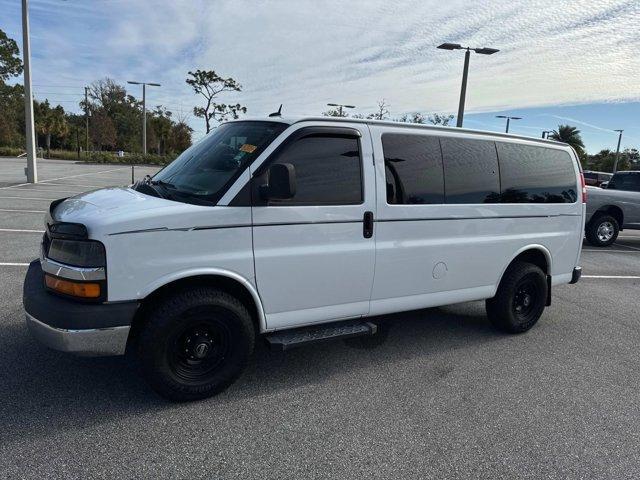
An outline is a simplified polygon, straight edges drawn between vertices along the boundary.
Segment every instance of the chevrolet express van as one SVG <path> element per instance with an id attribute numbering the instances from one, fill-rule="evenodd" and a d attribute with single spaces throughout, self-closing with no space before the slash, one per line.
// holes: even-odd
<path id="1" fill-rule="evenodd" d="M 230 385 L 247 364 L 257 339 L 263 336 L 273 347 L 284 349 L 317 340 L 375 334 L 377 325 L 367 317 L 483 299 L 489 319 L 500 331 L 524 333 L 538 321 L 556 285 L 576 282 L 580 278 L 579 256 L 583 237 L 586 190 L 576 154 L 569 146 L 552 141 L 460 129 L 354 119 L 273 117 L 267 120 L 235 121 L 221 125 L 154 176 L 124 188 L 103 188 L 51 203 L 40 258 L 30 265 L 23 288 L 27 327 L 38 340 L 55 349 L 82 354 L 135 354 L 147 381 L 158 392 L 171 400 L 193 400 L 213 395 Z"/>

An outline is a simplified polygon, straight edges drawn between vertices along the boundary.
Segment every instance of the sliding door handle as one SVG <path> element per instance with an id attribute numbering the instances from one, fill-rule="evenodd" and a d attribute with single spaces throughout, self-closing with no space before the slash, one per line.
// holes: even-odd
<path id="1" fill-rule="evenodd" d="M 371 238 L 373 234 L 374 223 L 374 219 L 373 212 L 369 211 L 365 211 L 363 219 L 363 234 L 364 238 Z"/>

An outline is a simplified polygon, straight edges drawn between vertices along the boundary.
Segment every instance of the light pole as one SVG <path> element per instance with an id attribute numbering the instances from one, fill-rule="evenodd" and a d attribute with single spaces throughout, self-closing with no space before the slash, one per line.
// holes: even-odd
<path id="1" fill-rule="evenodd" d="M 614 131 L 619 133 L 616 152 L 614 164 L 613 169 L 613 173 L 616 173 L 619 159 L 620 150 L 622 134 L 624 130 L 620 129 Z"/>
<path id="2" fill-rule="evenodd" d="M 327 106 L 338 107 L 339 115 L 341 117 L 343 117 L 343 108 L 347 108 L 352 109 L 356 107 L 352 105 L 339 104 L 333 103 L 328 103 Z"/>
<path id="3" fill-rule="evenodd" d="M 146 155 L 147 153 L 146 130 L 146 85 L 160 87 L 161 85 L 157 83 L 131 81 L 127 81 L 128 84 L 141 85 L 143 86 L 143 131 L 142 140 L 143 154 Z"/>
<path id="4" fill-rule="evenodd" d="M 30 62 L 30 40 L 29 29 L 28 6 L 28 0 L 22 0 L 22 13 L 23 47 L 24 79 L 25 101 L 25 111 L 27 163 L 26 174 L 28 183 L 37 183 L 36 149 L 34 119 Z"/>
<path id="5" fill-rule="evenodd" d="M 472 50 L 478 54 L 489 55 L 499 52 L 499 50 L 497 49 L 485 47 L 480 48 L 464 47 L 459 44 L 443 43 L 437 47 L 438 49 L 451 50 L 459 50 L 463 49 L 466 50 L 465 55 L 463 74 L 457 121 L 457 127 L 462 127 L 463 123 L 464 110 L 469 66 L 470 52 Z"/>
<path id="6" fill-rule="evenodd" d="M 519 120 L 523 118 L 521 117 L 509 116 L 501 115 L 497 115 L 496 118 L 500 118 L 507 119 L 505 133 L 507 133 L 509 132 L 510 120 Z"/>

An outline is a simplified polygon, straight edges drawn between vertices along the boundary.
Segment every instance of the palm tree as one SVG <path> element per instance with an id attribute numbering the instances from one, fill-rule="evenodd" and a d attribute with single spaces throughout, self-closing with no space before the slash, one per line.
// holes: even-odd
<path id="1" fill-rule="evenodd" d="M 47 157 L 50 157 L 51 136 L 61 137 L 65 137 L 69 131 L 63 107 L 59 105 L 52 109 L 47 99 L 43 103 L 35 103 L 36 109 L 35 125 L 37 132 L 45 136 L 46 147 L 47 153 Z"/>
<path id="2" fill-rule="evenodd" d="M 562 142 L 567 144 L 574 148 L 581 158 L 584 153 L 584 149 L 585 147 L 580 134 L 580 130 L 575 127 L 568 125 L 559 125 L 558 130 L 554 130 L 553 133 L 548 137 L 554 140 Z"/>

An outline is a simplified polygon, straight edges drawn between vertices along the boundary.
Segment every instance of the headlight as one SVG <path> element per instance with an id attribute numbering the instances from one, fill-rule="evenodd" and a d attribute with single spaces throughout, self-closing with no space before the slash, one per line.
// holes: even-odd
<path id="1" fill-rule="evenodd" d="M 102 267 L 106 266 L 106 258 L 104 246 L 100 242 L 87 240 L 66 240 L 53 238 L 50 242 L 47 254 L 48 258 L 57 262 L 73 266 L 82 267 Z"/>

